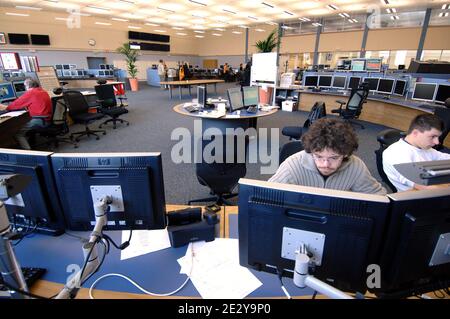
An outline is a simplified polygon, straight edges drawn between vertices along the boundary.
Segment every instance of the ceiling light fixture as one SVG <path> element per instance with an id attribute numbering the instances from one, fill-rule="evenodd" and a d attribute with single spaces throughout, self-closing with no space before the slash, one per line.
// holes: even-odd
<path id="1" fill-rule="evenodd" d="M 258 20 L 258 18 L 252 16 L 248 16 L 248 18 L 255 20 Z"/>
<path id="2" fill-rule="evenodd" d="M 149 23 L 144 23 L 145 25 L 152 26 L 161 26 L 159 24 Z"/>
<path id="3" fill-rule="evenodd" d="M 390 20 L 398 20 L 399 18 L 400 17 L 396 15 L 394 16 L 389 17 L 392 19 Z"/>
<path id="4" fill-rule="evenodd" d="M 16 9 L 30 10 L 39 11 L 43 9 L 38 7 L 24 6 L 19 5 L 14 7 L 18 8 Z"/>
<path id="5" fill-rule="evenodd" d="M 265 30 L 263 29 L 258 28 L 256 29 L 255 30 L 255 31 L 260 32 L 265 32 Z"/>
<path id="6" fill-rule="evenodd" d="M 216 28 L 213 30 L 220 31 L 224 32 L 226 30 L 221 28 L 220 28 Z"/>
<path id="7" fill-rule="evenodd" d="M 265 24 L 272 25 L 276 25 L 278 24 L 270 21 L 266 21 L 268 22 L 265 22 Z"/>
<path id="8" fill-rule="evenodd" d="M 206 32 L 198 30 L 194 30 L 195 34 L 196 33 L 204 34 Z"/>
<path id="9" fill-rule="evenodd" d="M 157 9 L 168 12 L 173 13 L 174 13 L 176 12 L 172 10 L 159 7 L 157 7 Z"/>
<path id="10" fill-rule="evenodd" d="M 208 5 L 205 3 L 203 3 L 198 1 L 190 0 L 188 1 L 199 5 L 206 6 Z"/>
<path id="11" fill-rule="evenodd" d="M 398 11 L 394 8 L 388 8 L 386 9 L 387 13 L 395 13 Z"/>
<path id="12" fill-rule="evenodd" d="M 133 26 L 128 26 L 129 29 L 141 29 L 141 27 Z"/>
<path id="13" fill-rule="evenodd" d="M 96 25 L 103 25 L 108 26 L 113 25 L 111 23 L 99 22 L 95 22 Z"/>
<path id="14" fill-rule="evenodd" d="M 387 5 L 389 5 L 390 4 L 388 0 L 382 0 L 382 2 L 383 2 Z"/>
<path id="15" fill-rule="evenodd" d="M 294 28 L 289 26 L 283 25 L 280 27 L 286 30 L 294 29 Z"/>
<path id="16" fill-rule="evenodd" d="M 338 10 L 338 7 L 334 5 L 330 5 L 332 4 L 325 6 L 331 10 Z"/>
<path id="17" fill-rule="evenodd" d="M 268 7 L 273 8 L 274 8 L 274 6 L 265 2 L 262 2 L 262 4 Z"/>
<path id="18" fill-rule="evenodd" d="M 130 20 L 119 18 L 111 18 L 111 20 L 124 22 L 128 22 Z"/>
<path id="19" fill-rule="evenodd" d="M 200 35 L 195 35 L 196 38 L 204 38 L 204 36 Z"/>
<path id="20" fill-rule="evenodd" d="M 108 8 L 99 7 L 91 5 L 87 5 L 88 8 L 90 8 L 98 10 L 106 11 L 110 11 L 110 9 Z"/>
<path id="21" fill-rule="evenodd" d="M 222 34 L 214 33 L 211 34 L 214 36 L 222 36 Z"/>
<path id="22" fill-rule="evenodd" d="M 307 22 L 312 21 L 310 19 L 305 17 L 301 17 L 301 18 L 298 19 L 304 22 Z"/>
<path id="23" fill-rule="evenodd" d="M 318 27 L 323 25 L 320 23 L 315 22 L 313 23 L 312 24 L 312 25 Z"/>
<path id="24" fill-rule="evenodd" d="M 347 13 L 339 13 L 339 17 L 340 16 L 344 18 L 348 18 L 351 16 Z"/>
<path id="25" fill-rule="evenodd" d="M 184 28 L 178 27 L 172 27 L 172 29 L 177 30 L 184 30 Z"/>
<path id="26" fill-rule="evenodd" d="M 232 31 L 233 34 L 242 34 L 242 32 L 238 31 Z"/>
<path id="27" fill-rule="evenodd" d="M 222 9 L 223 11 L 234 14 L 237 14 L 237 12 L 231 11 L 232 10 Z"/>
<path id="28" fill-rule="evenodd" d="M 158 32 L 162 32 L 162 33 L 166 32 L 166 30 L 156 29 L 153 31 Z"/>
<path id="29" fill-rule="evenodd" d="M 130 0 L 119 0 L 119 1 L 131 4 L 135 4 L 135 2 Z"/>
<path id="30" fill-rule="evenodd" d="M 283 12 L 289 15 L 293 16 L 294 14 L 288 11 L 285 11 Z"/>
<path id="31" fill-rule="evenodd" d="M 185 36 L 188 34 L 179 32 L 175 34 L 177 34 L 178 35 Z"/>
<path id="32" fill-rule="evenodd" d="M 439 17 L 448 17 L 449 15 L 449 13 L 447 12 L 441 12 L 439 15 Z"/>
<path id="33" fill-rule="evenodd" d="M 15 13 L 9 12 L 5 12 L 6 15 L 14 16 L 18 16 L 27 17 L 29 16 L 29 14 Z"/>
<path id="34" fill-rule="evenodd" d="M 442 10 L 446 10 L 450 8 L 450 4 L 445 4 L 442 6 Z"/>

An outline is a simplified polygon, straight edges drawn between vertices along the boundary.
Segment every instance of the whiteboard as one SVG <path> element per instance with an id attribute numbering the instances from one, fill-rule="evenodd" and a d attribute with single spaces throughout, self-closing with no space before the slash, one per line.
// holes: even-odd
<path id="1" fill-rule="evenodd" d="M 276 86 L 277 76 L 277 52 L 270 52 L 268 53 L 261 53 L 253 54 L 252 58 L 251 77 L 251 85 Z"/>

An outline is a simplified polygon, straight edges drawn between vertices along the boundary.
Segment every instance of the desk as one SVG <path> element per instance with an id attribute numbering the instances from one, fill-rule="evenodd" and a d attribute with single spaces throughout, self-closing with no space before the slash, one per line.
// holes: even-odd
<path id="1" fill-rule="evenodd" d="M 200 118 L 202 121 L 202 133 L 209 128 L 217 128 L 225 134 L 227 128 L 243 128 L 244 130 L 250 127 L 250 123 L 254 121 L 252 126 L 256 128 L 256 122 L 257 118 L 271 115 L 277 112 L 277 109 L 273 109 L 269 111 L 260 111 L 259 109 L 257 113 L 247 113 L 244 108 L 241 112 L 239 116 L 235 115 L 236 111 L 231 114 L 227 113 L 226 117 L 215 118 L 207 117 L 206 115 L 200 114 L 197 112 L 189 112 L 184 109 L 184 103 L 174 105 L 173 109 L 175 112 L 185 116 L 190 116 L 196 118 Z"/>
<path id="2" fill-rule="evenodd" d="M 217 83 L 223 83 L 226 81 L 222 80 L 217 80 L 213 79 L 209 80 L 208 79 L 204 80 L 196 80 L 174 81 L 164 81 L 159 83 L 162 85 L 166 85 L 169 87 L 170 99 L 172 99 L 172 90 L 174 86 L 178 86 L 179 88 L 179 95 L 180 101 L 182 98 L 182 87 L 188 87 L 190 96 L 191 94 L 191 86 L 205 85 L 206 86 L 209 84 L 214 84 L 215 92 L 217 95 L 217 91 L 216 87 Z"/>
<path id="3" fill-rule="evenodd" d="M 9 147 L 16 144 L 15 139 L 14 141 L 14 136 L 26 123 L 30 121 L 31 117 L 30 117 L 28 112 L 27 112 L 15 117 L 11 117 L 7 118 L 7 113 L 3 114 L 3 118 L 0 118 L 0 147 L 5 148 Z"/>
<path id="4" fill-rule="evenodd" d="M 367 101 L 364 105 L 359 119 L 365 121 L 398 129 L 403 131 L 407 131 L 412 120 L 415 116 L 426 113 L 432 113 L 432 110 L 420 108 L 420 102 L 407 100 L 400 97 L 391 97 L 391 99 L 383 99 L 377 96 L 370 94 Z M 340 100 L 347 101 L 349 96 L 335 92 L 322 92 L 300 91 L 299 102 L 299 110 L 306 111 L 310 111 L 315 102 L 320 101 L 326 102 L 327 114 L 331 114 L 331 110 L 340 108 L 336 100 Z M 445 147 L 450 147 L 450 134 L 444 142 Z"/>

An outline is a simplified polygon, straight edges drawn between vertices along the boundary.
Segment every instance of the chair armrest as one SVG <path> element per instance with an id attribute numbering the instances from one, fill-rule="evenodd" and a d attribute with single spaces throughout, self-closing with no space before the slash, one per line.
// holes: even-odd
<path id="1" fill-rule="evenodd" d="M 336 100 L 337 103 L 341 105 L 341 106 L 346 104 L 346 102 L 341 100 Z"/>

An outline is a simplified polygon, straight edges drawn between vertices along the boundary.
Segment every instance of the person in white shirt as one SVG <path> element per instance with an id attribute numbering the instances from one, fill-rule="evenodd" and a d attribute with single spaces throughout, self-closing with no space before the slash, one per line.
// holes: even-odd
<path id="1" fill-rule="evenodd" d="M 166 79 L 166 66 L 163 60 L 159 60 L 158 69 L 158 73 L 160 80 L 160 82 L 164 82 Z M 161 85 L 161 89 L 165 89 L 165 86 L 163 85 Z"/>
<path id="2" fill-rule="evenodd" d="M 432 148 L 439 144 L 439 138 L 444 128 L 444 122 L 438 117 L 431 114 L 423 114 L 415 117 L 411 123 L 406 137 L 389 146 L 383 153 L 383 169 L 390 181 L 396 187 L 398 191 L 417 190 L 448 186 L 448 184 L 443 185 L 427 186 L 414 183 L 403 176 L 394 168 L 395 164 L 427 161 L 444 160 L 450 159 L 450 154 L 442 153 Z"/>

